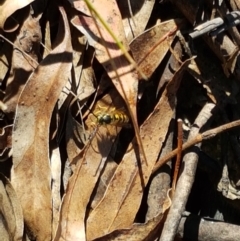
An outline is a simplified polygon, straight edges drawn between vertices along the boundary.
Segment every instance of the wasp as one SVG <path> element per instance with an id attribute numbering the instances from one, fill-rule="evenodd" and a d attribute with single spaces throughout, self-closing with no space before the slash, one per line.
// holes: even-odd
<path id="1" fill-rule="evenodd" d="M 99 111 L 93 114 L 96 118 L 96 123 L 99 125 L 110 125 L 119 126 L 123 126 L 129 123 L 129 118 L 124 112 L 117 110 L 114 108 L 110 111 Z"/>
<path id="2" fill-rule="evenodd" d="M 108 108 L 98 105 L 98 110 L 91 113 L 91 115 L 90 119 L 87 123 L 88 126 L 93 128 L 93 132 L 90 135 L 90 139 L 95 136 L 96 132 L 100 131 L 99 130 L 99 127 L 107 127 L 107 130 L 113 134 L 113 136 L 117 134 L 118 130 L 118 128 L 123 127 L 130 128 L 131 126 L 129 122 L 130 121 L 129 117 L 125 112 L 121 110 L 117 110 L 116 108 Z M 113 129 L 109 127 L 114 127 Z"/>
<path id="3" fill-rule="evenodd" d="M 95 136 L 96 133 L 101 134 L 104 138 L 107 136 L 116 137 L 121 127 L 123 127 L 130 128 L 131 126 L 129 115 L 127 114 L 125 109 L 121 101 L 122 100 L 117 99 L 117 97 L 114 97 L 114 101 L 113 102 L 111 96 L 107 94 L 102 99 L 98 101 L 98 103 L 94 105 L 93 110 L 94 111 L 90 111 L 90 114 L 85 123 L 92 133 L 90 135 L 90 139 Z M 101 128 L 104 127 L 106 128 Z"/>

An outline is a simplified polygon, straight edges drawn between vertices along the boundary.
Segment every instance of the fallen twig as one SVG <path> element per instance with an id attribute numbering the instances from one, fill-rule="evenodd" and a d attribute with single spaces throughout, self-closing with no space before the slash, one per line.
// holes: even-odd
<path id="1" fill-rule="evenodd" d="M 178 236 L 187 240 L 193 240 L 210 241 L 208 240 L 215 241 L 224 241 L 229 240 L 236 241 L 240 240 L 240 236 L 239 227 L 238 225 L 234 225 L 229 223 L 221 222 L 211 219 L 205 219 L 199 216 L 190 214 L 191 215 L 183 216 L 181 220 L 178 229 Z"/>
<path id="2" fill-rule="evenodd" d="M 204 140 L 210 139 L 223 132 L 238 126 L 240 126 L 240 120 L 237 120 L 223 125 L 213 129 L 206 131 L 202 133 L 198 134 L 194 137 L 185 143 L 183 144 L 182 149 L 183 151 L 203 141 Z M 178 147 L 171 152 L 166 155 L 157 162 L 153 170 L 153 174 L 155 172 L 170 159 L 177 155 L 178 151 Z"/>
<path id="3" fill-rule="evenodd" d="M 183 159 L 182 172 L 180 176 L 178 181 L 177 186 L 167 218 L 163 228 L 161 236 L 160 241 L 170 241 L 174 240 L 181 218 L 183 211 L 184 213 L 186 203 L 192 187 L 195 178 L 195 174 L 198 160 L 198 154 L 196 153 L 196 149 L 192 148 L 184 157 Z M 215 105 L 211 103 L 207 103 L 203 108 L 196 119 L 195 122 L 190 131 L 189 138 L 193 140 L 193 137 L 197 135 L 201 127 L 204 126 L 213 114 L 213 110 Z"/>

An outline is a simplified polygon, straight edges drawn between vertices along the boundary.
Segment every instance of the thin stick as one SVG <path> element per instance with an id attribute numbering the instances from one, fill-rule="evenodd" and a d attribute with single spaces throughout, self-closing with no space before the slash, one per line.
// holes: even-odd
<path id="1" fill-rule="evenodd" d="M 194 145 L 195 145 L 203 141 L 204 140 L 210 139 L 214 137 L 218 134 L 233 128 L 239 126 L 240 126 L 240 120 L 237 120 L 223 125 L 213 129 L 207 131 L 200 134 L 196 135 L 196 137 L 183 144 L 182 149 L 183 151 Z M 177 155 L 178 149 L 178 147 L 171 152 L 166 155 L 158 161 L 155 165 L 154 170 L 153 168 L 153 173 L 155 172 L 170 159 Z"/>
<path id="2" fill-rule="evenodd" d="M 178 119 L 177 123 L 178 125 L 178 132 L 177 149 L 177 154 L 175 166 L 174 171 L 174 173 L 172 185 L 172 191 L 174 192 L 175 190 L 178 177 L 180 166 L 182 154 L 183 138 L 183 132 L 182 123 L 183 123 L 181 119 Z"/>

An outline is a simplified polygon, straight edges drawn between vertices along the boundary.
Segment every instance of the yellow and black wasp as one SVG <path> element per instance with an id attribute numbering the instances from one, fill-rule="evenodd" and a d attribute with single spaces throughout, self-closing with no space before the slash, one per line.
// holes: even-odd
<path id="1" fill-rule="evenodd" d="M 106 132 L 104 131 L 99 131 L 99 129 L 103 129 L 101 127 L 108 130 L 108 135 L 113 136 L 117 135 L 119 127 L 129 127 L 130 125 L 130 120 L 123 107 L 117 104 L 113 103 L 109 96 L 110 95 L 106 95 L 102 100 L 97 103 L 91 112 L 89 116 L 88 120 L 86 124 L 91 129 L 93 128 L 92 134 L 89 135 L 92 137 L 98 132 Z"/>
<path id="2" fill-rule="evenodd" d="M 113 102 L 111 97 L 109 96 L 111 95 L 105 95 L 101 100 L 97 102 L 97 103 L 93 109 L 90 114 L 91 124 L 93 124 L 96 126 L 106 126 L 108 125 L 120 127 L 127 126 L 129 125 L 129 118 L 124 109 L 121 101 L 117 100 L 117 102 L 115 97 L 115 102 Z"/>
<path id="3" fill-rule="evenodd" d="M 129 123 L 129 117 L 123 112 L 114 108 L 110 111 L 99 111 L 93 114 L 96 118 L 96 123 L 99 125 L 109 125 L 122 126 Z"/>

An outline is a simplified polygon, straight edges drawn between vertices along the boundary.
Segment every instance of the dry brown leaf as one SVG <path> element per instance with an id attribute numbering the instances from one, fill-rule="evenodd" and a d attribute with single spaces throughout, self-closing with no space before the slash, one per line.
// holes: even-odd
<path id="1" fill-rule="evenodd" d="M 145 74 L 147 78 L 149 78 L 162 61 L 169 49 L 176 35 L 176 32 L 179 26 L 183 21 L 175 18 L 174 20 L 170 20 L 156 25 L 150 29 L 146 30 L 146 31 L 136 38 L 130 43 L 130 47 L 133 54 L 135 60 L 138 64 L 141 71 Z"/>
<path id="2" fill-rule="evenodd" d="M 129 42 L 134 38 L 136 37 L 144 31 L 147 25 L 149 19 L 151 15 L 155 1 L 156 0 L 152 0 L 144 1 L 146 0 L 141 0 L 135 1 L 127 0 L 125 1 L 119 1 L 118 4 L 123 20 L 123 24 L 125 32 L 128 42 Z M 132 17 L 131 15 L 131 11 L 133 15 Z M 130 3 L 130 6 L 127 4 Z"/>
<path id="3" fill-rule="evenodd" d="M 6 31 L 13 31 L 17 28 L 10 29 L 6 29 L 5 27 L 5 23 L 8 18 L 16 11 L 28 5 L 35 0 L 24 0 L 18 1 L 20 0 L 5 0 L 1 6 L 0 9 L 0 28 L 4 29 Z M 16 28 L 18 26 L 17 24 Z"/>
<path id="4" fill-rule="evenodd" d="M 13 151 L 14 149 L 13 159 L 12 182 L 22 205 L 24 215 L 24 219 L 28 229 L 31 233 L 31 238 L 39 240 L 52 240 L 51 234 L 52 232 L 52 211 L 51 188 L 51 173 L 49 159 L 49 129 L 52 112 L 62 89 L 66 83 L 72 66 L 72 51 L 70 34 L 67 17 L 63 9 L 64 8 L 60 8 L 63 20 L 60 21 L 59 30 L 58 41 L 61 42 L 40 64 L 32 75 L 30 80 L 27 83 L 19 99 L 16 117 L 14 124 L 13 139 Z"/>
<path id="5" fill-rule="evenodd" d="M 1 222 L 5 225 L 0 225 L 1 238 L 2 240 L 7 240 L 22 241 L 23 231 L 24 226 L 23 223 L 23 217 L 20 202 L 17 198 L 17 196 L 10 182 L 6 177 L 1 174 L 0 175 L 0 208 L 2 217 Z M 8 234 L 8 238 L 4 239 L 4 234 L 3 236 L 1 235 L 5 233 L 3 229 L 5 229 Z"/>
<path id="6" fill-rule="evenodd" d="M 171 198 L 167 197 L 164 203 L 163 213 L 160 213 L 150 220 L 143 224 L 139 224 L 137 223 L 132 225 L 129 229 L 117 230 L 107 235 L 100 238 L 95 239 L 95 241 L 124 241 L 126 240 L 131 241 L 142 240 L 147 241 L 151 241 L 158 237 L 162 228 L 162 225 L 164 221 L 164 216 L 166 216 L 166 212 L 171 205 Z"/>
<path id="7" fill-rule="evenodd" d="M 59 224 L 57 232 L 54 240 L 85 240 L 85 215 L 87 206 L 94 187 L 98 179 L 97 171 L 101 160 L 101 154 L 95 152 L 95 156 L 92 150 L 92 155 L 88 153 L 91 152 L 91 146 L 87 145 L 85 150 L 81 152 L 78 156 L 77 163 L 73 174 L 69 179 L 65 195 L 62 203 Z"/>
<path id="8" fill-rule="evenodd" d="M 85 227 L 85 217 L 89 201 L 102 169 L 105 163 L 113 142 L 114 137 L 113 133 L 109 134 L 110 128 L 100 127 L 96 135 L 85 147 L 85 149 L 77 154 L 78 142 L 75 138 L 75 145 L 73 140 L 69 144 L 77 146 L 70 149 L 72 150 L 76 150 L 71 152 L 69 157 L 74 159 L 68 161 L 77 163 L 73 174 L 69 180 L 65 196 L 64 196 L 61 209 L 60 220 L 58 230 L 54 240 L 86 240 Z M 109 98 L 108 94 L 101 103 L 102 106 L 107 102 L 109 106 Z M 115 131 L 116 127 L 111 129 Z M 92 119 L 88 121 L 91 123 Z M 68 151 L 70 147 L 68 146 Z"/>
<path id="9" fill-rule="evenodd" d="M 146 186 L 166 136 L 176 103 L 175 104 L 176 93 L 180 84 L 183 72 L 183 71 L 190 61 L 186 61 L 176 73 L 173 78 L 168 84 L 162 96 L 153 112 L 140 128 L 140 132 L 149 162 L 149 166 L 143 165 L 139 167 L 140 163 L 136 159 L 136 152 L 133 150 L 125 154 L 122 161 L 119 165 L 111 181 L 103 198 L 96 208 L 91 213 L 87 221 L 87 236 L 88 240 L 92 240 L 118 229 L 128 228 L 132 225 L 141 202 L 144 189 Z M 109 202 L 111 205 L 111 209 L 109 212 Z M 139 170 L 141 170 L 141 174 L 139 174 Z M 136 147 L 136 142 L 134 146 Z"/>
<path id="10" fill-rule="evenodd" d="M 11 70 L 9 78 L 7 81 L 6 94 L 4 98 L 4 102 L 7 106 L 5 113 L 7 113 L 9 118 L 14 118 L 14 115 L 18 99 L 21 92 L 30 75 L 34 70 L 37 66 L 38 60 L 39 50 L 41 38 L 41 29 L 39 24 L 39 20 L 34 18 L 30 14 L 25 20 L 15 41 L 14 42 L 15 47 L 13 53 L 11 66 Z"/>

